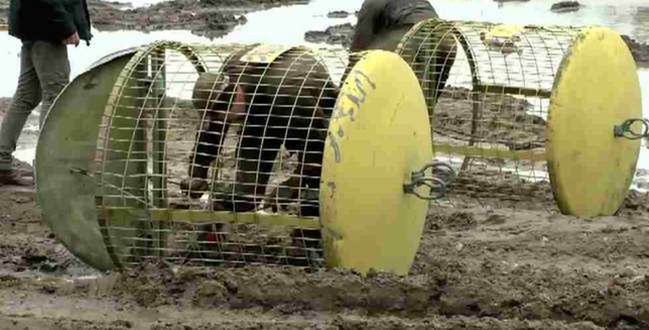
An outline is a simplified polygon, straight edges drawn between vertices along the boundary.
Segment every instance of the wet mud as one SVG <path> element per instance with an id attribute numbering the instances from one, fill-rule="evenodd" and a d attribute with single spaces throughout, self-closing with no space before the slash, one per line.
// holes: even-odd
<path id="1" fill-rule="evenodd" d="M 439 101 L 435 107 L 432 118 L 433 131 L 440 136 L 454 140 L 503 144 L 512 150 L 540 148 L 544 147 L 546 139 L 545 135 L 546 123 L 543 117 L 544 113 L 536 109 L 530 102 L 523 98 L 517 98 L 511 95 L 494 93 L 477 93 L 465 88 L 447 87 L 441 93 Z M 476 104 L 480 104 L 478 113 L 474 113 Z"/>
<path id="2" fill-rule="evenodd" d="M 649 226 L 646 194 L 632 192 L 619 216 L 589 219 L 559 215 L 530 199 L 524 208 L 492 208 L 476 204 L 431 207 L 420 248 L 410 274 L 402 276 L 373 272 L 365 277 L 350 271 L 336 269 L 313 271 L 282 267 L 204 268 L 170 268 L 166 265 L 152 263 L 121 272 L 101 274 L 83 265 L 65 250 L 42 222 L 32 193 L 0 192 L 0 302 L 0 323 L 37 328 L 44 324 L 54 324 L 63 329 L 205 329 L 217 326 L 229 329 L 253 328 L 292 329 L 315 327 L 328 329 L 393 328 L 491 329 L 647 329 L 649 325 Z M 76 306 L 84 306 L 84 313 L 70 313 Z"/>

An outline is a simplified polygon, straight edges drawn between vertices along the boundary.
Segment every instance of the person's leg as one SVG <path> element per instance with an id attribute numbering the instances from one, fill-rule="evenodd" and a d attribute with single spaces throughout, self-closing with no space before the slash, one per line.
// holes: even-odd
<path id="1" fill-rule="evenodd" d="M 41 90 L 38 76 L 32 60 L 32 43 L 27 42 L 23 44 L 21 51 L 21 65 L 17 88 L 10 107 L 5 115 L 0 128 L 0 171 L 5 172 L 12 172 L 12 154 L 16 148 L 17 141 L 28 117 L 32 110 L 37 107 L 41 100 Z M 7 177 L 10 173 L 2 173 Z"/>
<path id="2" fill-rule="evenodd" d="M 196 142 L 189 161 L 188 173 L 189 177 L 181 182 L 181 190 L 192 199 L 200 198 L 204 193 L 208 192 L 210 185 L 208 181 L 208 172 L 212 163 L 218 156 L 222 147 L 223 142 L 229 126 L 221 120 L 208 113 L 203 120 L 196 136 Z"/>
<path id="3" fill-rule="evenodd" d="M 271 176 L 275 160 L 282 144 L 282 132 L 278 129 L 268 128 L 264 131 L 264 126 L 272 126 L 273 123 L 267 124 L 263 121 L 255 120 L 249 120 L 246 129 L 242 130 L 242 135 L 237 158 L 237 167 L 236 182 L 233 188 L 233 194 L 231 198 L 234 205 L 234 211 L 243 212 L 253 211 L 264 198 L 266 187 Z M 266 120 L 262 117 L 258 119 Z"/>
<path id="4" fill-rule="evenodd" d="M 69 82 L 70 71 L 70 67 L 66 45 L 56 43 L 37 41 L 32 48 L 32 60 L 38 76 L 42 93 L 42 101 L 40 113 L 40 126 L 42 126 L 48 112 L 55 99 L 61 91 Z"/>

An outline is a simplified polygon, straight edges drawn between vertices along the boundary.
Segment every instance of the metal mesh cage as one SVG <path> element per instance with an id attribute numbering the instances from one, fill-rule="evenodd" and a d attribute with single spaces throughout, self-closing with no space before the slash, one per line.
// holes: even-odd
<path id="1" fill-rule="evenodd" d="M 311 267 L 321 266 L 323 259 L 319 219 L 318 193 L 323 149 L 330 116 L 337 98 L 339 80 L 346 66 L 346 56 L 333 50 L 316 52 L 305 48 L 262 45 L 230 45 L 208 46 L 157 43 L 136 52 L 117 79 L 102 117 L 93 169 L 100 189 L 95 197 L 105 243 L 116 265 L 127 266 L 153 256 L 177 264 L 243 264 L 266 263 Z"/>
<path id="2" fill-rule="evenodd" d="M 553 208 L 551 203 L 552 193 L 547 165 L 547 133 L 553 129 L 547 125 L 551 107 L 551 97 L 557 86 L 561 69 L 570 59 L 571 49 L 583 34 L 583 29 L 570 27 L 501 25 L 488 23 L 429 20 L 416 25 L 402 40 L 397 51 L 411 66 L 419 79 L 427 101 L 433 134 L 435 156 L 439 160 L 449 162 L 459 173 L 458 179 L 449 189 L 449 199 L 458 203 L 479 201 L 491 205 L 518 207 L 526 205 L 521 201 L 530 201 Z M 575 129 L 580 130 L 579 123 L 574 122 Z M 592 82 L 583 80 L 584 86 Z"/>
<path id="3" fill-rule="evenodd" d="M 57 98 L 44 123 L 37 148 L 36 171 L 39 201 L 47 223 L 63 244 L 82 260 L 99 269 L 125 268 L 151 260 L 186 266 L 231 266 L 263 264 L 317 268 L 322 266 L 352 268 L 364 274 L 371 269 L 407 274 L 416 254 L 425 219 L 430 192 L 432 147 L 426 105 L 419 83 L 408 64 L 394 52 L 371 51 L 361 54 L 349 71 L 345 50 L 265 45 L 190 45 L 171 42 L 158 42 L 147 46 L 125 50 L 105 57 L 74 79 Z"/>

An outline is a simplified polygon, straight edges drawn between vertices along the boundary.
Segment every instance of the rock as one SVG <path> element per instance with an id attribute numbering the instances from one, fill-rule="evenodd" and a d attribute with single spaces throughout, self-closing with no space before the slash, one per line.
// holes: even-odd
<path id="1" fill-rule="evenodd" d="M 13 159 L 13 163 L 12 165 L 14 169 L 16 169 L 24 174 L 23 176 L 29 177 L 33 176 L 34 170 L 33 166 L 26 162 L 17 159 Z"/>
<path id="2" fill-rule="evenodd" d="M 305 34 L 305 40 L 309 42 L 324 42 L 328 39 L 328 34 L 324 31 L 307 31 Z"/>
<path id="3" fill-rule="evenodd" d="M 328 18 L 346 18 L 350 16 L 351 15 L 349 12 L 343 11 L 331 11 L 333 12 L 329 12 L 327 15 Z"/>
<path id="4" fill-rule="evenodd" d="M 636 184 L 639 189 L 642 189 L 649 190 L 649 182 L 645 181 L 637 181 Z"/>
<path id="5" fill-rule="evenodd" d="M 316 43 L 325 43 L 335 45 L 341 45 L 348 48 L 351 44 L 352 38 L 354 31 L 354 26 L 349 23 L 344 24 L 331 26 L 324 31 L 307 31 L 304 37 L 306 41 Z"/>
<path id="6" fill-rule="evenodd" d="M 581 7 L 580 3 L 576 1 L 564 1 L 553 4 L 551 8 L 551 11 L 559 13 L 576 11 L 580 9 Z"/>

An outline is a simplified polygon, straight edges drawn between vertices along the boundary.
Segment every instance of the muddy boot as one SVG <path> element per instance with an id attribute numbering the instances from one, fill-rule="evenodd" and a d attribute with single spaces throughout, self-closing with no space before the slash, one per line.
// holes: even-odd
<path id="1" fill-rule="evenodd" d="M 0 186 L 11 185 L 15 186 L 30 187 L 34 186 L 33 180 L 29 180 L 23 177 L 24 175 L 20 171 L 14 170 L 0 170 Z"/>

